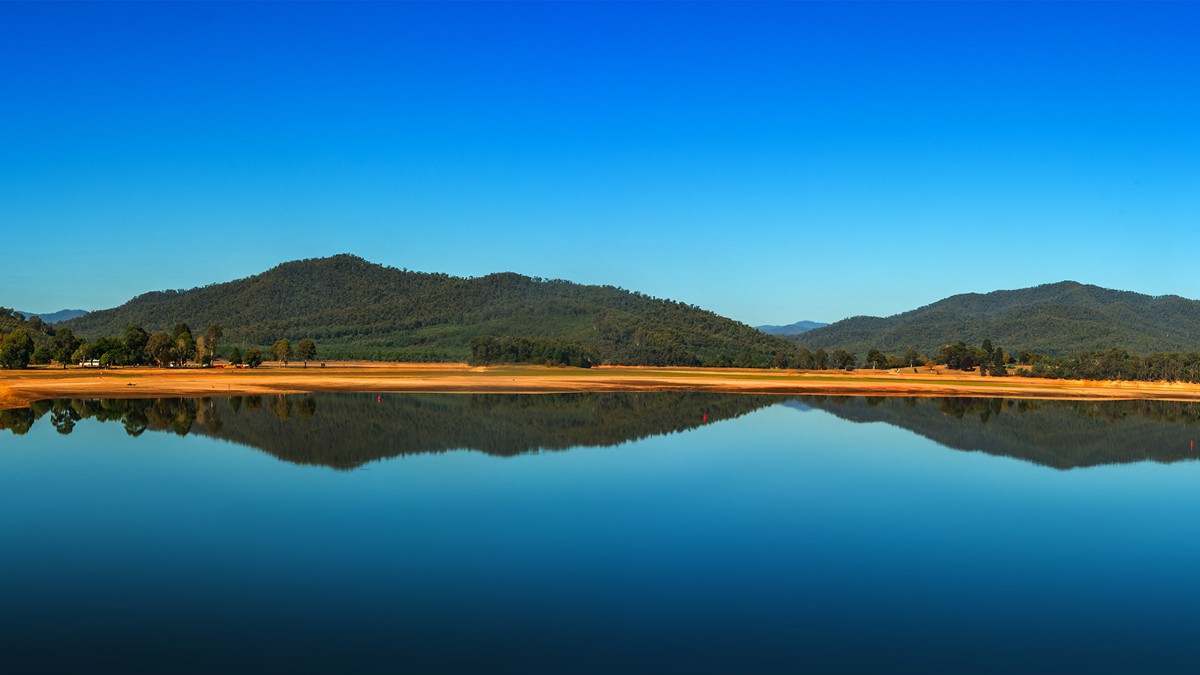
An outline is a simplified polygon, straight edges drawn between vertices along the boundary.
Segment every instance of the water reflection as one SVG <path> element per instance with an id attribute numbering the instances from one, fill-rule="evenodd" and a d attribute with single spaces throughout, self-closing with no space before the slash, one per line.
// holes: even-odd
<path id="1" fill-rule="evenodd" d="M 85 399 L 45 401 L 25 409 L 0 411 L 0 428 L 21 436 L 44 416 L 59 433 L 69 434 L 81 419 L 121 423 L 131 437 L 149 431 L 204 435 L 254 447 L 289 462 L 349 469 L 381 459 L 411 454 L 469 449 L 500 456 L 584 446 L 606 446 L 689 429 L 739 416 L 777 403 L 801 410 L 819 409 L 854 423 L 883 422 L 918 434 L 949 448 L 1005 456 L 1060 469 L 1142 461 L 1172 462 L 1197 458 L 1195 440 L 1200 434 L 1200 404 L 1164 401 L 1049 401 L 990 398 L 914 398 L 738 395 L 689 392 L 525 395 L 425 395 L 327 394 L 252 396 L 204 399 Z"/>
<path id="2" fill-rule="evenodd" d="M 249 396 L 224 398 L 90 399 L 43 401 L 28 409 L 0 411 L 0 428 L 24 435 L 44 415 L 60 433 L 69 434 L 80 419 L 122 423 L 131 437 L 149 430 L 183 435 L 200 434 L 257 448 L 289 462 L 350 469 L 372 461 L 404 455 L 470 449 L 501 456 L 585 446 L 606 446 L 689 429 L 742 415 L 778 402 L 779 397 L 681 392 L 635 394 L 461 395 L 413 394 L 391 395 L 333 393 L 329 394 Z"/>
<path id="3" fill-rule="evenodd" d="M 1063 401 L 990 398 L 940 398 L 798 396 L 797 401 L 855 423 L 882 422 L 917 433 L 949 448 L 1005 456 L 1059 469 L 1144 461 L 1173 462 L 1198 458 L 1195 442 L 1200 435 L 1200 403 L 1144 400 L 1129 401 Z"/>

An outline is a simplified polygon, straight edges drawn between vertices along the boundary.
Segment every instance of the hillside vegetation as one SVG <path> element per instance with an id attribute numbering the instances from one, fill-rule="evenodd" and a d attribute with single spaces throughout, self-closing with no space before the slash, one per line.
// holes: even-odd
<path id="1" fill-rule="evenodd" d="M 914 310 L 886 318 L 862 316 L 853 317 L 791 337 L 794 342 L 809 349 L 836 348 L 862 353 L 872 348 L 892 353 L 914 348 L 924 354 L 934 354 L 944 345 L 956 343 L 979 344 L 986 338 L 1013 351 L 1024 350 L 1054 355 L 1117 348 L 1136 353 L 1195 351 L 1200 345 L 1200 302 L 1171 295 L 1157 297 L 1066 281 L 1023 289 L 956 295 Z"/>
<path id="2" fill-rule="evenodd" d="M 0 336 L 4 336 L 19 330 L 25 331 L 35 345 L 41 345 L 48 344 L 54 330 L 49 324 L 37 316 L 30 317 L 10 308 L 0 307 Z"/>
<path id="3" fill-rule="evenodd" d="M 384 267 L 350 255 L 337 256 L 288 262 L 253 277 L 182 291 L 161 291 L 144 294 L 117 308 L 99 311 L 59 324 L 88 339 L 122 334 L 130 324 L 140 324 L 147 332 L 168 331 L 181 321 L 195 327 L 217 324 L 224 328 L 224 346 L 266 345 L 282 338 L 316 340 L 322 358 L 359 358 L 387 360 L 462 361 L 470 356 L 470 340 L 479 336 L 525 338 L 540 346 L 547 341 L 581 347 L 599 363 L 642 365 L 772 365 L 777 354 L 792 355 L 796 350 L 790 343 L 700 308 L 607 286 L 587 286 L 560 280 L 542 280 L 508 272 L 470 279 Z"/>

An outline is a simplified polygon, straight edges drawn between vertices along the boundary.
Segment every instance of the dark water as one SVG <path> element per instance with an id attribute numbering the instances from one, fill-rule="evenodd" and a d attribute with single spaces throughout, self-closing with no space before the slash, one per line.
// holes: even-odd
<path id="1" fill-rule="evenodd" d="M 0 660 L 8 672 L 450 672 L 1193 672 L 1200 624 L 1200 514 L 1200 407 L 1172 402 L 1101 403 L 739 396 L 672 393 L 549 396 L 327 395 L 196 400 L 62 401 L 0 416 L 0 495 Z"/>

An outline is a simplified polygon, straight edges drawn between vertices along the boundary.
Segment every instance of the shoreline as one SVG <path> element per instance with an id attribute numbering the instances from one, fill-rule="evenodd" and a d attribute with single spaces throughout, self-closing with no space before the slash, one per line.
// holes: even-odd
<path id="1" fill-rule="evenodd" d="M 1056 380 L 1020 377 L 993 378 L 958 371 L 894 370 L 820 371 L 609 366 L 586 369 L 528 366 L 471 367 L 465 364 L 438 364 L 349 362 L 329 366 L 269 365 L 256 369 L 176 369 L 143 367 L 0 370 L 0 409 L 26 407 L 38 400 L 73 398 L 123 398 L 200 397 L 331 392 L 428 393 L 554 393 L 692 391 L 751 394 L 919 397 L 966 397 L 1097 400 L 1153 399 L 1200 402 L 1200 384 L 1153 382 Z"/>

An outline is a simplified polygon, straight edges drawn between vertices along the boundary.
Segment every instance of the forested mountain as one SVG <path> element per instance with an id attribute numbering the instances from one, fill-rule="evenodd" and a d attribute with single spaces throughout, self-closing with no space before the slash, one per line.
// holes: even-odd
<path id="1" fill-rule="evenodd" d="M 771 365 L 777 353 L 794 354 L 791 343 L 700 308 L 607 286 L 587 286 L 560 280 L 542 280 L 508 272 L 470 279 L 379 266 L 352 255 L 289 262 L 249 278 L 182 291 L 161 291 L 144 294 L 117 308 L 97 311 L 61 324 L 86 339 L 121 335 L 130 324 L 140 324 L 147 332 L 168 331 L 181 321 L 198 330 L 215 323 L 224 328 L 224 345 L 267 345 L 280 338 L 316 340 L 321 358 L 365 358 L 387 360 L 466 360 L 473 336 L 507 336 L 582 345 L 601 363 L 657 365 Z"/>
<path id="2" fill-rule="evenodd" d="M 757 329 L 765 333 L 782 336 L 799 334 L 813 329 L 823 327 L 830 324 L 804 320 L 788 325 L 768 325 L 758 326 Z"/>
<path id="3" fill-rule="evenodd" d="M 857 316 L 789 338 L 806 348 L 843 349 L 862 353 L 872 348 L 895 353 L 912 347 L 925 354 L 935 354 L 942 346 L 960 341 L 976 345 L 986 339 L 1011 351 L 1024 350 L 1049 354 L 1064 354 L 1087 350 L 1124 349 L 1137 354 L 1178 351 L 1187 352 L 1200 350 L 1200 302 L 1176 296 L 1152 296 L 1066 281 L 1023 289 L 956 295 L 914 310 L 886 318 Z"/>

